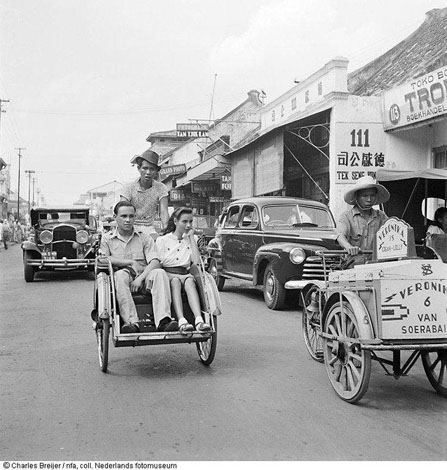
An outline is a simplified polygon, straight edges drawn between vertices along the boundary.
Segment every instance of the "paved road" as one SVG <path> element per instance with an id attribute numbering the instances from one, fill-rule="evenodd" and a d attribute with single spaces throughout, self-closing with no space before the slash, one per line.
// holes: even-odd
<path id="1" fill-rule="evenodd" d="M 200 363 L 194 346 L 182 345 L 111 349 L 108 374 L 104 374 L 98 369 L 95 340 L 89 316 L 93 283 L 86 274 L 48 273 L 39 275 L 34 283 L 27 284 L 23 281 L 20 246 L 13 245 L 9 251 L 0 250 L 0 459 L 135 460 L 445 460 L 447 456 L 447 401 L 435 394 L 418 363 L 409 376 L 398 381 L 384 375 L 378 365 L 374 364 L 369 391 L 359 405 L 353 406 L 340 401 L 331 390 L 324 367 L 309 358 L 302 341 L 298 314 L 294 308 L 276 313 L 267 309 L 259 292 L 242 283 L 231 282 L 222 294 L 225 314 L 220 318 L 218 347 L 215 362 L 208 368 Z"/>

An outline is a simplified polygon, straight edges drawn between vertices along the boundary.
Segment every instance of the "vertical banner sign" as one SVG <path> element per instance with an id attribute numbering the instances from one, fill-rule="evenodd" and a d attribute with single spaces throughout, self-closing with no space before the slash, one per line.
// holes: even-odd
<path id="1" fill-rule="evenodd" d="M 231 186 L 231 175 L 222 175 L 221 178 L 221 190 L 226 190 L 231 191 L 232 187 Z"/>
<path id="2" fill-rule="evenodd" d="M 336 174 L 335 183 L 342 184 L 352 184 L 358 179 L 364 176 L 371 176 L 375 178 L 377 169 L 385 166 L 386 158 L 384 150 L 385 147 L 383 127 L 381 123 L 336 123 L 336 141 L 335 152 Z"/>
<path id="3" fill-rule="evenodd" d="M 390 130 L 417 123 L 433 118 L 443 116 L 447 116 L 447 65 L 418 78 L 410 81 L 398 87 L 393 88 L 383 93 L 382 106 L 384 129 Z"/>

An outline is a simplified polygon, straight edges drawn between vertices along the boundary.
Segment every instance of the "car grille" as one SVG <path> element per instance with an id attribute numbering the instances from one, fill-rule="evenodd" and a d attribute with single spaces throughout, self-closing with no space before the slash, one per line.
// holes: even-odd
<path id="1" fill-rule="evenodd" d="M 73 248 L 73 244 L 76 240 L 76 228 L 62 225 L 54 228 L 53 233 L 53 250 L 57 252 L 57 259 L 61 259 L 65 257 L 69 259 L 77 259 L 77 251 Z"/>
<path id="2" fill-rule="evenodd" d="M 322 257 L 318 256 L 309 256 L 304 262 L 302 278 L 304 279 L 325 280 L 325 276 Z M 326 256 L 326 274 L 332 271 L 340 269 L 340 256 L 333 255 L 335 256 Z"/>

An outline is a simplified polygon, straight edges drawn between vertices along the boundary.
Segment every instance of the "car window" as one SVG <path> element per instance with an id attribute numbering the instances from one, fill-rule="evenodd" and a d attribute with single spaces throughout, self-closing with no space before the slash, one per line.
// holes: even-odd
<path id="1" fill-rule="evenodd" d="M 263 208 L 263 220 L 265 225 L 270 227 L 277 228 L 309 226 L 333 228 L 334 224 L 333 220 L 329 212 L 325 208 L 313 206 L 290 204 L 284 205 L 267 206 Z"/>
<path id="2" fill-rule="evenodd" d="M 238 219 L 240 207 L 238 206 L 234 206 L 229 209 L 227 219 L 226 219 L 224 227 L 227 228 L 232 228 L 236 227 Z"/>
<path id="3" fill-rule="evenodd" d="M 242 212 L 240 226 L 246 228 L 256 228 L 258 224 L 258 215 L 256 207 L 252 206 L 244 206 Z"/>

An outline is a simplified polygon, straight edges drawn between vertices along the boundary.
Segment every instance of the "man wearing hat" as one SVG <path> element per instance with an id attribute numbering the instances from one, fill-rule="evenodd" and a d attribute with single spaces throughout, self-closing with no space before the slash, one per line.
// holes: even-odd
<path id="1" fill-rule="evenodd" d="M 158 174 L 161 168 L 158 164 L 159 158 L 158 154 L 148 148 L 142 155 L 134 157 L 131 161 L 132 165 L 136 163 L 140 176 L 136 181 L 124 185 L 121 192 L 121 200 L 126 200 L 134 205 L 136 209 L 135 231 L 151 234 L 157 233 L 154 226 L 154 221 L 157 210 L 159 208 L 162 225 L 165 229 L 169 218 L 168 209 L 168 190 L 167 186 L 158 181 Z"/>
<path id="2" fill-rule="evenodd" d="M 341 215 L 337 225 L 337 229 L 338 235 L 337 240 L 341 247 L 348 251 L 349 256 L 345 267 L 350 267 L 357 264 L 363 264 L 369 259 L 371 259 L 371 255 L 360 254 L 360 251 L 367 250 L 372 250 L 375 237 L 378 230 L 388 218 L 383 211 L 374 209 L 373 206 L 387 202 L 390 196 L 389 192 L 385 187 L 378 183 L 370 176 L 366 176 L 358 179 L 353 187 L 344 193 L 344 198 L 345 202 L 353 207 Z"/>

